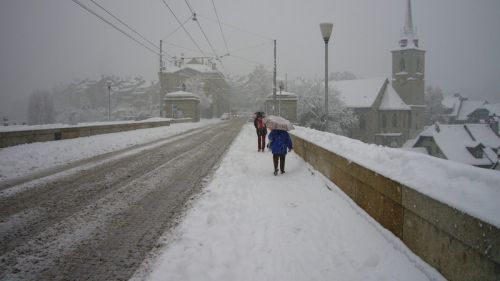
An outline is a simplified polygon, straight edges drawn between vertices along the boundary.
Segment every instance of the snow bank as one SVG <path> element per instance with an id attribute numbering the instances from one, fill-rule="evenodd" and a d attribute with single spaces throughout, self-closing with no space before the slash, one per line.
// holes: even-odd
<path id="1" fill-rule="evenodd" d="M 196 200 L 184 219 L 174 232 L 164 237 L 167 246 L 152 267 L 152 271 L 147 280 L 215 280 L 219 281 L 248 280 L 364 280 L 444 280 L 439 274 L 407 249 L 405 245 L 388 231 L 384 229 L 363 211 L 338 188 L 315 171 L 306 163 L 292 152 L 286 158 L 286 174 L 273 176 L 272 157 L 270 153 L 257 152 L 256 138 L 253 126 L 247 124 L 231 147 L 204 193 Z M 146 279 L 139 273 L 131 280 L 142 280 Z"/>
<path id="2" fill-rule="evenodd" d="M 460 163 L 441 159 L 417 153 L 365 143 L 345 137 L 297 126 L 293 134 L 318 145 L 356 163 L 418 191 L 448 205 L 463 211 L 495 226 L 500 228 L 500 172 L 486 169 L 479 168 Z"/>
<path id="3" fill-rule="evenodd" d="M 110 125 L 129 124 L 155 122 L 167 121 L 172 120 L 168 118 L 152 117 L 144 120 L 136 121 L 128 120 L 130 121 L 115 121 L 97 122 L 93 122 L 79 123 L 75 125 L 64 124 L 60 123 L 51 124 L 35 125 L 20 125 L 4 126 L 0 126 L 0 132 L 26 131 L 35 130 L 49 129 L 68 128 L 72 128 L 92 126 Z"/>
<path id="4" fill-rule="evenodd" d="M 180 123 L 162 127 L 136 130 L 106 134 L 57 141 L 41 142 L 19 145 L 0 149 L 0 182 L 18 177 L 27 175 L 31 173 L 57 166 L 68 164 L 72 162 L 121 149 L 167 137 L 180 133 L 187 130 L 202 127 L 220 122 L 219 118 L 210 120 L 202 120 L 196 123 Z"/>

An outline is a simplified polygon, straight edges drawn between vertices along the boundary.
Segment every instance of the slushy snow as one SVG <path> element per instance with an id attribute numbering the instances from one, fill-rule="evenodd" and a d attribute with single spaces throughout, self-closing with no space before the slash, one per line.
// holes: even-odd
<path id="1" fill-rule="evenodd" d="M 56 141 L 41 142 L 19 145 L 0 149 L 0 182 L 23 176 L 32 173 L 59 166 L 68 164 L 80 160 L 103 154 L 168 137 L 184 132 L 188 130 L 207 126 L 221 122 L 219 119 L 205 119 L 195 123 L 184 123 L 172 124 L 168 126 L 105 134 L 79 138 Z M 43 126 L 18 126 L 23 128 L 32 127 L 43 129 L 56 126 L 54 125 L 45 125 Z M 100 124 L 106 124 L 109 122 L 104 122 Z"/>

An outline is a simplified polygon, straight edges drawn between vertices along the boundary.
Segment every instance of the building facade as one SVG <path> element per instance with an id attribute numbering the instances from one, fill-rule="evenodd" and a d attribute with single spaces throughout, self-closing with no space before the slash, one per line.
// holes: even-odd
<path id="1" fill-rule="evenodd" d="M 164 98 L 164 117 L 176 119 L 177 118 L 191 118 L 196 122 L 200 120 L 200 114 L 199 107 L 200 99 L 198 95 L 191 93 L 183 91 L 177 91 L 166 94 Z"/>
<path id="2" fill-rule="evenodd" d="M 230 88 L 223 74 L 218 71 L 215 64 L 204 58 L 194 58 L 184 64 L 184 58 L 175 61 L 174 66 L 167 70 L 159 73 L 160 85 L 161 89 L 160 94 L 162 97 L 169 93 L 182 90 L 183 86 L 189 91 L 200 96 L 200 115 L 206 118 L 217 117 L 221 116 L 223 112 L 229 112 L 230 106 L 229 102 L 230 98 Z"/>
<path id="3" fill-rule="evenodd" d="M 266 97 L 265 106 L 265 111 L 267 115 L 271 115 L 274 114 L 285 118 L 291 122 L 296 123 L 298 122 L 297 113 L 297 105 L 298 97 L 296 94 L 284 91 L 278 91 L 276 94 L 276 108 L 274 105 L 273 93 L 271 93 Z"/>

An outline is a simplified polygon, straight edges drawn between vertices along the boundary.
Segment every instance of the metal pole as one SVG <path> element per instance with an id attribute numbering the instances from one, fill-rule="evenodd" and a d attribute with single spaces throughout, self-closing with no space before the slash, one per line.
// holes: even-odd
<path id="1" fill-rule="evenodd" d="M 329 112 L 328 107 L 328 42 L 325 42 L 325 131 L 327 130 L 328 126 L 328 116 Z"/>
<path id="2" fill-rule="evenodd" d="M 273 82 L 273 115 L 276 115 L 276 40 L 274 40 L 274 65 Z"/>
<path id="3" fill-rule="evenodd" d="M 159 77 L 160 81 L 159 100 L 159 112 L 160 116 L 158 117 L 163 117 L 163 106 L 162 93 L 164 86 L 162 80 L 163 82 L 163 70 L 162 47 L 162 40 L 160 40 L 160 68 Z"/>
<path id="4" fill-rule="evenodd" d="M 282 88 L 280 85 L 280 94 L 278 98 L 278 116 L 281 116 L 281 96 Z"/>
<path id="5" fill-rule="evenodd" d="M 108 85 L 108 121 L 110 121 L 110 91 L 111 87 L 112 86 Z"/>

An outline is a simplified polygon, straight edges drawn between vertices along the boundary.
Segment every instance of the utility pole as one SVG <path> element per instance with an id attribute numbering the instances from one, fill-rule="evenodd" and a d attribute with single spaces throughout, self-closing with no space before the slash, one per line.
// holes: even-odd
<path id="1" fill-rule="evenodd" d="M 159 77 L 160 81 L 159 100 L 159 107 L 160 117 L 162 117 L 162 112 L 163 102 L 162 98 L 163 84 L 163 67 L 162 48 L 162 41 L 164 40 L 160 40 L 160 54 L 159 52 L 160 66 Z"/>
<path id="2" fill-rule="evenodd" d="M 276 115 L 276 40 L 274 40 L 274 65 L 273 82 L 273 115 Z"/>
<path id="3" fill-rule="evenodd" d="M 109 81 L 107 86 L 108 90 L 108 121 L 110 121 L 110 96 L 111 84 Z"/>

